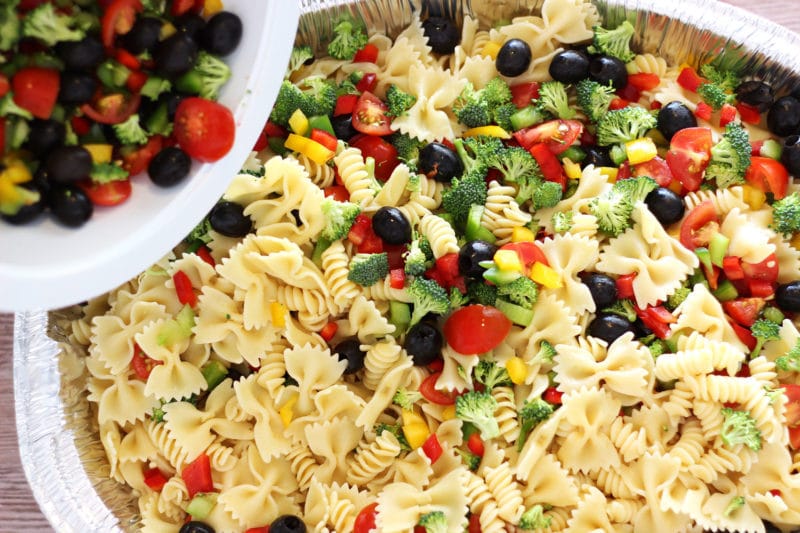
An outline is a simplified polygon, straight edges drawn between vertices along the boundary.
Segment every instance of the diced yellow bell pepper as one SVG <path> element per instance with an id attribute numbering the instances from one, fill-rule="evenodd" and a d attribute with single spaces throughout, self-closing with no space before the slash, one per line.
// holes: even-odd
<path id="1" fill-rule="evenodd" d="M 423 445 L 430 435 L 430 431 L 428 427 L 425 423 L 416 423 L 404 425 L 402 429 L 408 443 L 412 450 L 416 449 Z"/>
<path id="2" fill-rule="evenodd" d="M 494 137 L 502 139 L 510 139 L 511 135 L 505 130 L 499 126 L 495 125 L 490 125 L 486 126 L 482 126 L 469 129 L 463 133 L 462 137 L 476 137 L 481 136 Z"/>
<path id="3" fill-rule="evenodd" d="M 563 167 L 566 175 L 569 179 L 580 179 L 582 176 L 582 172 L 579 164 L 570 160 L 569 158 L 564 158 L 562 162 Z"/>
<path id="4" fill-rule="evenodd" d="M 416 412 L 412 410 L 403 409 L 401 414 L 403 422 L 403 425 L 421 424 L 425 425 L 426 423 L 424 418 Z"/>
<path id="5" fill-rule="evenodd" d="M 335 153 L 319 143 L 310 139 L 294 133 L 290 133 L 284 144 L 285 148 L 295 152 L 301 153 L 305 155 L 310 159 L 318 164 L 324 164 L 335 156 Z"/>
<path id="6" fill-rule="evenodd" d="M 536 261 L 531 269 L 530 279 L 548 288 L 554 289 L 563 287 L 563 283 L 557 272 L 543 263 Z"/>
<path id="7" fill-rule="evenodd" d="M 794 235 L 790 241 L 790 243 L 795 249 L 800 251 L 800 233 L 799 233 L 794 234 Z"/>
<path id="8" fill-rule="evenodd" d="M 617 178 L 619 170 L 615 167 L 599 167 L 599 172 L 608 178 L 609 182 L 614 183 Z"/>
<path id="9" fill-rule="evenodd" d="M 288 427 L 292 421 L 294 413 L 293 408 L 297 401 L 299 395 L 295 394 L 287 400 L 287 401 L 279 410 L 279 415 L 285 428 Z"/>
<path id="10" fill-rule="evenodd" d="M 112 158 L 113 146 L 110 144 L 86 144 L 82 146 L 90 153 L 94 164 L 98 164 L 111 162 Z"/>
<path id="11" fill-rule="evenodd" d="M 160 34 L 160 40 L 164 40 L 177 32 L 177 30 L 175 26 L 169 22 L 162 23 Z"/>
<path id="12" fill-rule="evenodd" d="M 270 302 L 270 310 L 272 325 L 279 328 L 285 327 L 286 324 L 285 319 L 286 313 L 286 309 L 285 305 L 279 302 Z"/>
<path id="13" fill-rule="evenodd" d="M 450 405 L 443 408 L 441 414 L 443 420 L 450 420 L 455 419 L 456 415 L 455 409 L 455 405 Z"/>
<path id="14" fill-rule="evenodd" d="M 293 133 L 304 136 L 308 133 L 309 127 L 309 122 L 307 118 L 303 112 L 298 108 L 290 117 L 288 121 L 288 124 Z"/>
<path id="15" fill-rule="evenodd" d="M 743 200 L 754 210 L 760 209 L 766 201 L 766 196 L 764 192 L 748 184 L 742 185 L 743 193 Z"/>
<path id="16" fill-rule="evenodd" d="M 223 4 L 221 0 L 205 0 L 204 5 L 203 14 L 206 18 L 210 17 L 224 9 Z"/>
<path id="17" fill-rule="evenodd" d="M 511 238 L 512 242 L 535 242 L 535 235 L 529 228 L 520 226 L 513 228 Z"/>
<path id="18" fill-rule="evenodd" d="M 519 357 L 515 356 L 506 361 L 506 368 L 510 378 L 513 383 L 518 385 L 524 383 L 528 375 L 528 367 L 524 360 Z"/>
<path id="19" fill-rule="evenodd" d="M 481 51 L 481 55 L 487 57 L 491 58 L 492 60 L 496 59 L 500 49 L 501 45 L 498 43 L 492 41 L 488 41 L 484 46 Z"/>
<path id="20" fill-rule="evenodd" d="M 4 163 L 6 167 L 0 174 L 0 179 L 7 180 L 11 183 L 16 184 L 24 183 L 32 180 L 33 178 L 27 166 L 21 161 L 17 159 L 6 159 Z"/>
<path id="21" fill-rule="evenodd" d="M 647 136 L 625 143 L 625 147 L 629 163 L 634 165 L 646 162 L 651 160 L 657 156 L 657 148 L 653 140 Z"/>
<path id="22" fill-rule="evenodd" d="M 512 250 L 503 250 L 501 249 L 496 252 L 493 258 L 497 268 L 504 271 L 517 272 L 521 272 L 523 268 L 522 263 L 516 251 Z"/>

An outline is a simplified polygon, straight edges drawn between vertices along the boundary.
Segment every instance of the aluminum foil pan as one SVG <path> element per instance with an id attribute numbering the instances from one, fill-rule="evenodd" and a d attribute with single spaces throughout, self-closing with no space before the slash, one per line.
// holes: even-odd
<path id="1" fill-rule="evenodd" d="M 35 498 L 55 529 L 61 532 L 120 532 L 137 530 L 136 500 L 131 492 L 107 477 L 109 469 L 84 392 L 81 349 L 69 345 L 61 327 L 77 312 L 74 308 L 49 312 L 20 313 L 15 318 L 14 365 L 15 405 L 21 459 Z M 628 20 L 636 27 L 635 46 L 642 51 L 658 53 L 674 63 L 702 64 L 714 59 L 752 76 L 767 80 L 780 91 L 790 91 L 800 86 L 800 55 L 800 35 L 737 8 L 710 0 L 594 0 L 600 13 L 610 26 Z M 297 43 L 306 43 L 321 51 L 332 34 L 332 22 L 337 14 L 347 11 L 363 20 L 369 28 L 394 36 L 409 23 L 414 11 L 446 15 L 460 21 L 466 13 L 476 17 L 485 25 L 517 15 L 537 14 L 543 0 L 300 0 L 302 14 L 297 35 Z"/>

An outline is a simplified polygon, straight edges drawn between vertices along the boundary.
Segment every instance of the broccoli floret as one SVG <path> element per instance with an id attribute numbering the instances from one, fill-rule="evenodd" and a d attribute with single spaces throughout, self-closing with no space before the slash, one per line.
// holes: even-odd
<path id="1" fill-rule="evenodd" d="M 704 83 L 699 86 L 697 90 L 698 95 L 702 98 L 704 102 L 711 106 L 715 110 L 721 109 L 724 104 L 732 104 L 735 100 L 734 95 L 726 92 L 722 87 L 713 83 Z"/>
<path id="2" fill-rule="evenodd" d="M 493 438 L 499 436 L 499 428 L 498 423 L 494 416 L 494 413 L 497 407 L 497 402 L 489 392 L 470 391 L 457 397 L 456 402 L 456 416 L 460 419 L 472 423 L 481 432 L 481 436 L 485 441 Z"/>
<path id="3" fill-rule="evenodd" d="M 496 109 L 509 103 L 512 97 L 509 86 L 500 78 L 496 76 L 483 89 L 477 90 L 470 84 L 464 89 L 452 106 L 453 112 L 461 123 L 471 128 L 490 124 L 494 119 L 494 114 Z"/>
<path id="4" fill-rule="evenodd" d="M 391 425 L 384 423 L 379 423 L 374 428 L 375 436 L 380 436 L 385 431 L 389 431 L 398 441 L 403 451 L 411 451 L 411 448 L 404 434 L 400 425 Z"/>
<path id="5" fill-rule="evenodd" d="M 484 88 L 479 91 L 482 97 L 488 102 L 489 106 L 493 109 L 497 107 L 511 102 L 513 96 L 509 87 L 501 77 L 497 76 L 489 81 Z"/>
<path id="6" fill-rule="evenodd" d="M 450 290 L 449 297 L 450 295 L 450 305 L 451 309 L 455 309 L 461 307 L 465 305 L 469 302 L 469 297 L 466 293 L 462 293 L 460 289 L 454 286 Z"/>
<path id="7" fill-rule="evenodd" d="M 604 86 L 597 82 L 587 78 L 581 81 L 576 85 L 577 99 L 578 104 L 590 120 L 596 123 L 602 116 L 608 112 L 611 102 L 615 97 L 614 87 L 609 84 Z"/>
<path id="8" fill-rule="evenodd" d="M 494 306 L 497 296 L 497 286 L 480 281 L 473 281 L 468 284 L 468 295 L 471 301 L 478 304 Z"/>
<path id="9" fill-rule="evenodd" d="M 484 179 L 480 175 L 472 174 L 462 178 L 453 178 L 451 187 L 443 191 L 442 196 L 442 205 L 446 212 L 451 215 L 458 226 L 463 225 L 467 219 L 470 209 L 472 205 L 484 205 L 487 197 L 487 187 Z"/>
<path id="10" fill-rule="evenodd" d="M 725 509 L 723 513 L 724 517 L 730 517 L 734 514 L 741 508 L 745 505 L 746 502 L 744 496 L 738 496 L 733 498 Z"/>
<path id="11" fill-rule="evenodd" d="M 567 212 L 557 212 L 553 214 L 551 221 L 552 226 L 555 233 L 565 233 L 569 232 L 572 227 L 573 223 L 573 217 L 574 213 L 571 211 Z"/>
<path id="12" fill-rule="evenodd" d="M 74 27 L 75 18 L 57 13 L 52 3 L 47 2 L 41 5 L 26 14 L 23 20 L 23 36 L 38 39 L 48 46 L 54 46 L 57 42 L 68 41 L 79 41 L 85 37 L 86 32 Z"/>
<path id="13" fill-rule="evenodd" d="M 647 346 L 651 354 L 654 359 L 660 356 L 665 353 L 668 353 L 668 348 L 665 342 L 659 339 L 654 339 L 651 343 L 647 344 Z"/>
<path id="14" fill-rule="evenodd" d="M 626 63 L 632 60 L 636 54 L 631 50 L 630 45 L 631 39 L 634 34 L 635 29 L 631 23 L 626 20 L 616 28 L 611 30 L 598 26 L 594 27 L 593 45 L 589 49 L 590 53 L 616 57 Z"/>
<path id="15" fill-rule="evenodd" d="M 314 56 L 310 46 L 303 45 L 301 46 L 295 46 L 291 52 L 289 64 L 286 73 L 286 77 L 303 66 L 308 61 L 314 58 Z"/>
<path id="16" fill-rule="evenodd" d="M 143 0 L 141 1 L 143 9 L 146 13 L 160 16 L 164 15 L 166 8 L 166 0 Z"/>
<path id="17" fill-rule="evenodd" d="M 537 284 L 527 276 L 521 276 L 511 282 L 503 284 L 498 286 L 497 296 L 504 297 L 513 303 L 518 305 L 526 309 L 532 309 L 538 298 L 539 290 Z"/>
<path id="18" fill-rule="evenodd" d="M 784 371 L 789 371 L 800 372 L 800 340 L 798 340 L 794 347 L 783 355 L 778 357 L 775 361 L 775 364 L 778 369 Z"/>
<path id="19" fill-rule="evenodd" d="M 729 123 L 726 128 L 721 140 L 711 148 L 711 157 L 705 173 L 705 180 L 715 179 L 718 188 L 725 188 L 745 182 L 745 173 L 750 165 L 751 147 L 748 134 L 745 128 L 739 123 Z"/>
<path id="20" fill-rule="evenodd" d="M 122 144 L 145 144 L 148 139 L 148 134 L 141 125 L 138 114 L 133 114 L 128 119 L 121 123 L 112 126 L 117 137 Z"/>
<path id="21" fill-rule="evenodd" d="M 13 98 L 13 94 L 9 92 L 0 99 L 0 116 L 7 117 L 5 116 L 14 115 L 28 120 L 33 119 L 33 115 L 27 110 L 17 105 Z"/>
<path id="22" fill-rule="evenodd" d="M 111 163 L 94 163 L 90 172 L 90 177 L 93 182 L 101 184 L 107 183 L 113 181 L 118 181 L 126 179 L 129 177 L 129 173 L 117 164 Z"/>
<path id="23" fill-rule="evenodd" d="M 331 242 L 342 238 L 348 234 L 357 216 L 360 214 L 361 210 L 359 206 L 350 202 L 340 202 L 328 197 L 322 200 L 321 209 L 326 221 L 326 225 L 320 234 L 321 237 Z"/>
<path id="24" fill-rule="evenodd" d="M 210 223 L 207 217 L 206 217 L 192 229 L 188 236 L 184 239 L 191 251 L 195 251 L 202 246 L 210 242 L 212 238 L 209 232 L 212 230 Z"/>
<path id="25" fill-rule="evenodd" d="M 539 92 L 538 106 L 542 109 L 551 113 L 561 119 L 570 119 L 574 117 L 577 112 L 570 106 L 565 84 L 558 81 L 548 81 L 540 85 Z"/>
<path id="26" fill-rule="evenodd" d="M 740 79 L 737 73 L 730 70 L 721 71 L 709 63 L 701 66 L 700 71 L 701 75 L 706 78 L 710 82 L 719 86 L 725 90 L 734 90 L 740 83 Z"/>
<path id="27" fill-rule="evenodd" d="M 523 148 L 516 146 L 511 147 L 507 147 L 487 155 L 487 163 L 490 167 L 499 170 L 506 182 L 517 183 L 533 178 L 537 178 L 541 179 L 541 171 L 537 162 L 529 152 Z"/>
<path id="28" fill-rule="evenodd" d="M 633 205 L 627 196 L 616 188 L 612 188 L 589 202 L 589 211 L 597 218 L 598 228 L 602 231 L 612 236 L 617 236 L 630 226 L 630 216 L 633 210 Z"/>
<path id="29" fill-rule="evenodd" d="M 228 81 L 231 75 L 231 70 L 225 62 L 218 58 L 204 51 L 199 51 L 196 63 L 190 72 L 184 75 L 184 78 L 189 80 L 189 82 L 196 93 L 203 98 L 214 100 L 218 98 L 220 88 Z"/>
<path id="30" fill-rule="evenodd" d="M 531 198 L 532 204 L 535 210 L 553 207 L 561 201 L 563 193 L 561 185 L 555 182 L 547 181 L 542 181 L 536 189 L 535 189 Z M 520 197 L 518 194 L 518 200 Z"/>
<path id="31" fill-rule="evenodd" d="M 636 321 L 637 315 L 634 304 L 630 299 L 619 299 L 610 306 L 602 310 L 603 312 L 615 314 L 624 318 L 630 322 Z"/>
<path id="32" fill-rule="evenodd" d="M 400 132 L 397 132 L 389 138 L 390 143 L 397 149 L 398 155 L 398 159 L 406 164 L 413 173 L 417 170 L 419 156 L 419 152 L 425 143 L 417 138 Z"/>
<path id="33" fill-rule="evenodd" d="M 170 81 L 156 76 L 150 76 L 142 87 L 141 92 L 142 95 L 154 101 L 158 99 L 161 94 L 166 92 L 170 92 L 172 88 L 172 85 Z"/>
<path id="34" fill-rule="evenodd" d="M 416 96 L 412 95 L 401 90 L 396 85 L 392 84 L 386 89 L 386 102 L 388 109 L 385 115 L 392 117 L 399 117 L 405 115 L 409 109 L 413 106 L 417 99 Z"/>
<path id="35" fill-rule="evenodd" d="M 347 279 L 353 282 L 366 287 L 373 285 L 387 276 L 389 272 L 388 257 L 386 252 L 373 254 L 361 253 L 354 255 L 350 262 Z"/>
<path id="36" fill-rule="evenodd" d="M 363 48 L 368 42 L 368 37 L 364 29 L 363 25 L 355 20 L 351 16 L 347 15 L 337 21 L 333 29 L 334 35 L 327 48 L 328 54 L 334 58 L 344 60 L 351 60 L 359 50 Z"/>
<path id="37" fill-rule="evenodd" d="M 525 401 L 518 414 L 518 418 L 520 425 L 520 433 L 517 442 L 518 451 L 523 448 L 529 434 L 534 427 L 540 423 L 546 420 L 553 414 L 554 410 L 553 405 L 539 398 L 529 401 Z"/>
<path id="38" fill-rule="evenodd" d="M 723 443 L 729 446 L 734 446 L 738 444 L 744 444 L 755 451 L 760 450 L 762 445 L 761 432 L 758 430 L 755 419 L 746 411 L 735 410 L 726 407 L 721 410 L 724 418 L 721 430 L 721 436 Z"/>
<path id="39" fill-rule="evenodd" d="M 413 239 L 404 257 L 405 261 L 404 268 L 406 274 L 412 276 L 421 276 L 431 265 L 430 261 L 422 247 L 422 241 L 425 237 L 419 237 Z"/>
<path id="40" fill-rule="evenodd" d="M 609 111 L 600 118 L 597 125 L 597 136 L 598 144 L 604 146 L 620 143 L 625 143 L 643 136 L 649 130 L 657 126 L 657 119 L 648 111 L 641 107 L 632 105 L 621 109 Z"/>
<path id="41" fill-rule="evenodd" d="M 457 152 L 465 170 L 463 175 L 478 175 L 482 180 L 485 176 L 489 166 L 489 159 L 505 148 L 501 140 L 494 137 L 470 137 L 456 139 L 454 143 Z"/>
<path id="42" fill-rule="evenodd" d="M 9 0 L 0 7 L 0 51 L 9 51 L 15 46 L 21 35 L 21 24 L 16 10 L 19 0 Z"/>
<path id="43" fill-rule="evenodd" d="M 536 355 L 531 359 L 533 360 L 542 362 L 547 363 L 552 363 L 553 359 L 557 353 L 555 349 L 551 343 L 546 340 L 542 340 L 538 351 Z"/>
<path id="44" fill-rule="evenodd" d="M 523 513 L 520 519 L 518 527 L 523 530 L 527 530 L 546 529 L 550 527 L 551 523 L 551 517 L 544 516 L 544 508 L 540 503 L 532 507 Z"/>
<path id="45" fill-rule="evenodd" d="M 426 533 L 446 533 L 448 530 L 448 526 L 446 516 L 443 511 L 432 511 L 421 516 L 419 520 L 418 525 L 424 528 Z"/>
<path id="46" fill-rule="evenodd" d="M 773 221 L 770 227 L 776 231 L 788 237 L 796 232 L 800 232 L 800 193 L 795 192 L 773 203 L 772 208 Z"/>
<path id="47" fill-rule="evenodd" d="M 679 287 L 674 293 L 669 296 L 665 306 L 669 311 L 674 311 L 689 295 L 693 291 L 688 287 Z"/>
<path id="48" fill-rule="evenodd" d="M 468 451 L 466 451 L 459 449 L 455 449 L 459 454 L 463 460 L 465 464 L 469 470 L 473 471 L 477 470 L 480 464 L 482 458 L 479 456 Z"/>
<path id="49" fill-rule="evenodd" d="M 450 308 L 450 300 L 447 291 L 434 281 L 429 279 L 417 277 L 413 280 L 406 289 L 413 302 L 413 310 L 409 327 L 416 324 L 429 313 L 434 313 L 440 315 L 447 313 Z"/>
<path id="50" fill-rule="evenodd" d="M 397 390 L 392 399 L 392 402 L 397 405 L 406 410 L 413 410 L 414 404 L 423 398 L 422 394 L 417 391 L 410 391 L 402 387 Z"/>
<path id="51" fill-rule="evenodd" d="M 509 103 L 498 106 L 492 111 L 492 117 L 495 123 L 506 131 L 514 131 L 514 127 L 510 117 L 519 111 L 514 103 Z"/>
<path id="52" fill-rule="evenodd" d="M 307 116 L 324 115 L 329 115 L 334 109 L 337 96 L 335 86 L 330 82 L 322 78 L 314 77 L 303 81 L 304 86 L 310 90 L 303 90 L 288 80 L 284 80 L 281 85 L 269 119 L 279 125 L 284 126 L 288 125 L 288 120 L 298 108 Z"/>
<path id="53" fill-rule="evenodd" d="M 756 339 L 756 345 L 751 352 L 750 357 L 753 358 L 757 357 L 766 342 L 780 339 L 780 325 L 772 321 L 765 319 L 759 319 L 755 321 L 751 327 L 751 333 Z"/>
<path id="54" fill-rule="evenodd" d="M 614 183 L 613 187 L 623 194 L 629 199 L 630 203 L 635 205 L 637 202 L 644 201 L 649 193 L 658 188 L 658 183 L 652 178 L 644 176 L 623 179 Z"/>
<path id="55" fill-rule="evenodd" d="M 504 366 L 499 365 L 494 361 L 487 359 L 480 359 L 474 369 L 474 379 L 485 386 L 487 391 L 499 386 L 510 386 L 512 383 L 507 370 Z"/>

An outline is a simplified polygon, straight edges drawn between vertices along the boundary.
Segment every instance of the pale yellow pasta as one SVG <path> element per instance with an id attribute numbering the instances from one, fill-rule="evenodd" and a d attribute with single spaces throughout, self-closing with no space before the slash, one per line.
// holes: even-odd
<path id="1" fill-rule="evenodd" d="M 437 215 L 431 214 L 427 214 L 420 219 L 419 226 L 420 233 L 426 237 L 430 243 L 435 259 L 451 253 L 458 253 L 459 248 L 454 228 L 446 221 Z"/>
<path id="2" fill-rule="evenodd" d="M 350 195 L 350 201 L 358 205 L 363 206 L 372 201 L 377 193 L 377 184 L 374 179 L 370 174 L 360 150 L 356 148 L 345 148 L 333 159 L 343 182 Z"/>
<path id="3" fill-rule="evenodd" d="M 516 190 L 511 186 L 500 184 L 496 181 L 492 181 L 489 185 L 486 202 L 481 224 L 492 232 L 497 238 L 498 244 L 504 244 L 510 241 L 513 228 L 528 225 L 532 219 L 530 214 L 522 210 L 516 200 Z"/>

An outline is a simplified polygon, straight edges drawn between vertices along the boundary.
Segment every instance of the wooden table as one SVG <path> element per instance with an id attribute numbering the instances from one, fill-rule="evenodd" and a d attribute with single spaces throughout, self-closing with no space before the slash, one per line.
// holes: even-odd
<path id="1" fill-rule="evenodd" d="M 0 532 L 15 533 L 31 531 L 43 532 L 53 531 L 39 510 L 30 492 L 20 463 L 17 446 L 12 385 L 12 352 L 13 316 L 0 314 L 0 514 Z M 750 0 L 722 0 L 728 3 L 748 9 L 800 33 L 800 10 L 797 10 L 797 0 L 765 0 L 761 3 Z"/>

